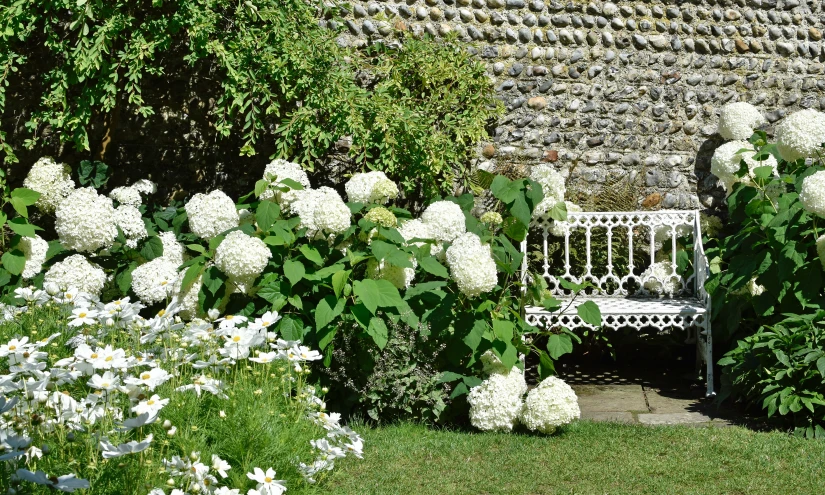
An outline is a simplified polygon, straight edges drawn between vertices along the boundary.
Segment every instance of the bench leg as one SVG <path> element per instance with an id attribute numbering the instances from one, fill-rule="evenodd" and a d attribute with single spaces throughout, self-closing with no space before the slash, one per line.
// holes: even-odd
<path id="1" fill-rule="evenodd" d="M 705 354 L 704 359 L 707 367 L 706 384 L 707 386 L 706 397 L 712 397 L 716 395 L 714 388 L 713 363 L 712 336 L 710 319 L 709 318 L 705 320 L 705 350 L 704 348 Z"/>

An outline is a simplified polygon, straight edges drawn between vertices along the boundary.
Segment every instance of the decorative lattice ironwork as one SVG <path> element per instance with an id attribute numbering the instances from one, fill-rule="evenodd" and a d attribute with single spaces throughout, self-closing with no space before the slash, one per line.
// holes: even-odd
<path id="1" fill-rule="evenodd" d="M 674 328 L 685 329 L 697 345 L 697 356 L 706 367 L 707 395 L 713 395 L 712 340 L 710 325 L 710 298 L 703 287 L 709 272 L 701 237 L 699 211 L 680 211 L 664 210 L 648 212 L 570 212 L 566 222 L 554 222 L 545 218 L 536 222 L 542 250 L 539 269 L 532 272 L 544 278 L 550 292 L 564 303 L 560 312 L 550 313 L 540 307 L 526 307 L 527 323 L 544 327 L 561 325 L 571 328 L 593 328 L 581 320 L 574 307 L 587 300 L 596 301 L 602 312 L 602 327 L 608 329 L 631 328 L 638 330 L 646 329 L 667 332 Z M 678 271 L 677 242 L 678 238 L 686 238 L 693 247 L 692 271 L 687 275 Z M 592 239 L 596 231 L 606 237 L 606 266 L 601 267 L 602 274 L 594 274 Z M 553 273 L 547 243 L 554 235 L 563 239 L 564 261 L 560 275 Z M 584 231 L 584 266 L 574 266 L 571 262 L 571 235 L 578 230 Z M 577 297 L 574 304 L 568 304 L 573 294 L 560 283 L 561 279 L 576 283 L 590 282 L 594 287 L 586 296 Z M 525 255 L 522 268 L 523 281 L 529 282 L 528 243 L 534 235 L 521 243 Z M 657 261 L 666 269 L 664 274 L 645 269 Z M 633 258 L 641 242 L 646 252 L 645 259 Z M 613 264 L 620 253 L 625 261 L 623 270 Z M 654 294 L 651 288 L 670 287 L 674 290 Z M 670 249 L 665 258 L 663 248 L 668 245 Z"/>

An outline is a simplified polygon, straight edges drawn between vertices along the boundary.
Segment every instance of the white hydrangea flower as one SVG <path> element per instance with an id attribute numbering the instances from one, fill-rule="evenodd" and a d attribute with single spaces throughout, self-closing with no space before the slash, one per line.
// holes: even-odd
<path id="1" fill-rule="evenodd" d="M 467 397 L 470 406 L 469 417 L 472 425 L 482 431 L 511 431 L 516 424 L 523 406 L 522 397 L 527 388 L 523 373 L 516 366 L 508 373 L 504 374 L 494 373 L 479 385 L 471 389 Z"/>
<path id="2" fill-rule="evenodd" d="M 551 376 L 544 380 L 537 386 L 529 392 L 520 415 L 519 419 L 528 429 L 551 435 L 559 427 L 579 418 L 581 414 L 576 395 L 572 388 L 562 380 L 555 376 Z"/>
<path id="3" fill-rule="evenodd" d="M 711 160 L 711 173 L 720 179 L 724 188 L 728 193 L 732 192 L 733 185 L 738 182 L 742 182 L 748 184 L 753 184 L 754 170 L 759 167 L 770 166 L 773 170 L 773 174 L 778 175 L 777 167 L 778 163 L 774 156 L 770 156 L 760 161 L 755 159 L 756 151 L 738 152 L 743 149 L 752 150 L 752 145 L 745 141 L 732 141 L 722 145 L 716 149 Z M 740 170 L 740 162 L 744 160 L 749 170 L 749 175 L 739 179 L 735 174 Z"/>
<path id="4" fill-rule="evenodd" d="M 765 292 L 766 289 L 764 285 L 758 284 L 754 276 L 746 285 L 746 287 L 751 296 L 755 297 L 760 295 Z"/>
<path id="5" fill-rule="evenodd" d="M 158 234 L 163 246 L 163 252 L 162 257 L 179 266 L 184 262 L 184 247 L 177 239 L 175 233 L 171 231 L 163 232 Z"/>
<path id="6" fill-rule="evenodd" d="M 415 268 L 401 267 L 392 264 L 384 260 L 378 261 L 371 258 L 367 265 L 366 272 L 368 277 L 376 280 L 381 279 L 386 280 L 390 282 L 399 289 L 408 289 L 415 276 Z M 414 266 L 417 266 L 417 262 L 414 258 L 410 260 Z"/>
<path id="7" fill-rule="evenodd" d="M 804 109 L 789 115 L 778 124 L 775 131 L 777 148 L 781 157 L 788 161 L 794 161 L 798 159 L 816 156 L 825 138 L 825 113 L 810 109 Z"/>
<path id="8" fill-rule="evenodd" d="M 426 224 L 419 219 L 410 219 L 401 224 L 398 231 L 405 241 L 409 242 L 413 239 L 419 239 L 428 240 L 433 239 L 433 235 L 432 230 L 429 225 Z M 413 243 L 417 245 L 422 243 Z"/>
<path id="9" fill-rule="evenodd" d="M 140 193 L 145 195 L 149 195 L 153 194 L 157 191 L 157 187 L 155 183 L 147 179 L 140 179 L 130 186 L 132 188 L 136 190 Z"/>
<path id="10" fill-rule="evenodd" d="M 718 216 L 700 213 L 700 228 L 702 233 L 712 238 L 717 237 L 723 227 L 722 221 Z"/>
<path id="11" fill-rule="evenodd" d="M 147 237 L 148 233 L 140 211 L 134 206 L 123 204 L 115 209 L 114 218 L 116 225 L 120 228 L 127 240 L 127 246 L 134 249 L 137 245 L 137 241 Z"/>
<path id="12" fill-rule="evenodd" d="M 159 257 L 141 265 L 134 269 L 132 273 L 132 289 L 141 301 L 147 304 L 154 304 L 166 300 L 175 294 L 175 283 L 179 276 L 177 269 L 179 265 L 163 257 Z"/>
<path id="13" fill-rule="evenodd" d="M 751 104 L 746 102 L 735 102 L 723 106 L 720 111 L 720 117 L 718 125 L 718 133 L 724 138 L 730 140 L 746 140 L 752 135 L 754 130 L 768 122 L 757 108 Z"/>
<path id="14" fill-rule="evenodd" d="M 40 273 L 42 265 L 45 261 L 49 246 L 47 241 L 36 235 L 33 237 L 22 237 L 18 246 L 25 256 L 25 264 L 21 276 L 24 279 L 30 279 Z"/>
<path id="15" fill-rule="evenodd" d="M 825 171 L 819 171 L 803 179 L 799 195 L 799 199 L 806 211 L 821 217 L 825 217 Z"/>
<path id="16" fill-rule="evenodd" d="M 183 290 L 182 284 L 186 269 L 180 272 L 175 284 L 173 291 L 176 296 L 180 309 L 179 314 L 182 319 L 187 320 L 191 320 L 203 316 L 199 306 L 198 295 L 202 282 L 202 276 L 198 276 L 196 280 Z"/>
<path id="17" fill-rule="evenodd" d="M 299 164 L 281 159 L 275 159 L 266 166 L 264 173 L 264 179 L 269 180 L 272 186 L 280 183 L 284 179 L 290 179 L 299 183 L 306 189 L 310 189 L 310 182 L 306 173 Z M 260 199 L 264 200 L 271 199 L 280 203 L 283 193 L 271 187 L 261 194 Z"/>
<path id="18" fill-rule="evenodd" d="M 490 246 L 482 243 L 476 234 L 467 232 L 458 237 L 446 251 L 446 258 L 452 279 L 456 282 L 461 292 L 470 298 L 491 290 L 496 287 L 498 280 L 497 268 L 491 254 Z"/>
<path id="19" fill-rule="evenodd" d="M 661 250 L 666 245 L 671 245 L 672 241 L 672 233 L 673 229 L 668 225 L 660 225 L 654 228 L 654 250 L 657 251 Z M 690 236 L 693 231 L 692 225 L 686 223 L 677 225 L 675 229 L 676 231 L 676 238 Z"/>
<path id="20" fill-rule="evenodd" d="M 233 231 L 226 236 L 217 248 L 215 254 L 215 264 L 219 269 L 230 277 L 241 279 L 255 279 L 263 271 L 271 257 L 271 251 L 261 239 L 250 236 L 241 231 Z"/>
<path id="21" fill-rule="evenodd" d="M 816 243 L 816 250 L 824 270 L 825 268 L 825 233 L 817 238 Z"/>
<path id="22" fill-rule="evenodd" d="M 444 200 L 445 201 L 437 201 L 429 205 L 421 215 L 421 221 L 429 227 L 431 236 L 434 239 L 441 242 L 451 242 L 466 231 L 466 218 L 460 206 L 453 202 Z"/>
<path id="23" fill-rule="evenodd" d="M 345 185 L 345 191 L 350 202 L 386 204 L 390 200 L 396 198 L 398 194 L 398 187 L 394 182 L 387 178 L 383 171 L 372 171 L 365 173 L 355 173 Z"/>
<path id="24" fill-rule="evenodd" d="M 351 226 L 351 212 L 338 193 L 329 187 L 321 187 L 317 189 L 308 189 L 300 191 L 295 191 L 294 200 L 290 201 L 288 208 L 290 212 L 299 216 L 302 226 L 308 228 L 308 237 L 313 237 L 319 233 L 338 234 L 343 232 Z"/>
<path id="25" fill-rule="evenodd" d="M 433 231 L 431 227 L 423 222 L 419 219 L 411 219 L 405 221 L 398 229 L 399 233 L 405 240 L 407 244 L 421 247 L 426 243 L 421 241 L 411 242 L 413 239 L 434 240 Z M 430 254 L 437 257 L 443 261 L 444 253 L 442 242 L 433 242 L 430 247 Z"/>
<path id="26" fill-rule="evenodd" d="M 559 237 L 564 237 L 565 233 L 568 229 L 568 222 L 564 221 L 554 221 L 548 230 L 551 235 Z M 573 212 L 581 212 L 583 211 L 581 207 L 569 201 L 565 201 L 566 208 L 568 213 Z"/>
<path id="27" fill-rule="evenodd" d="M 55 229 L 63 246 L 68 249 L 83 252 L 92 252 L 102 248 L 110 247 L 117 236 L 117 228 L 115 222 L 115 211 L 111 199 L 98 194 L 94 188 L 88 187 L 74 190 L 64 199 L 60 202 L 55 211 Z"/>
<path id="28" fill-rule="evenodd" d="M 532 168 L 529 178 L 539 183 L 542 187 L 544 198 L 535 208 L 533 214 L 533 218 L 539 218 L 544 216 L 558 203 L 564 201 L 565 191 L 566 193 L 565 181 L 562 175 L 558 172 L 549 164 L 540 164 Z"/>
<path id="29" fill-rule="evenodd" d="M 673 269 L 670 261 L 662 261 L 651 264 L 642 274 L 640 278 L 645 290 L 656 295 L 665 295 L 669 296 L 678 292 L 681 288 L 681 284 L 680 277 L 673 272 Z"/>
<path id="30" fill-rule="evenodd" d="M 73 288 L 81 292 L 95 296 L 99 296 L 105 284 L 107 278 L 105 272 L 98 266 L 89 262 L 83 255 L 75 254 L 51 266 L 44 276 L 44 287 L 48 285 L 53 285 L 57 287 L 62 291 Z"/>
<path id="31" fill-rule="evenodd" d="M 215 190 L 207 194 L 199 193 L 193 196 L 185 206 L 191 231 L 199 237 L 208 240 L 230 229 L 239 226 L 239 214 L 232 199 L 220 190 Z"/>
<path id="32" fill-rule="evenodd" d="M 135 207 L 139 207 L 142 203 L 142 199 L 139 191 L 133 187 L 129 186 L 124 187 L 118 187 L 114 189 L 109 193 L 109 197 L 116 201 L 121 205 L 127 205 Z"/>
<path id="33" fill-rule="evenodd" d="M 54 212 L 58 204 L 74 190 L 75 184 L 71 177 L 71 168 L 65 164 L 59 164 L 49 157 L 43 157 L 33 165 L 23 183 L 24 187 L 29 188 L 41 194 L 35 206 L 45 213 L 50 214 Z"/>

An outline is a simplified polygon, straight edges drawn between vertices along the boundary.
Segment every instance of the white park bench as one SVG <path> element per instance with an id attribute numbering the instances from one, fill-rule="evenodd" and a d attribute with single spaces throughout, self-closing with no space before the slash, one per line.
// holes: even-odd
<path id="1" fill-rule="evenodd" d="M 523 281 L 528 281 L 531 272 L 544 277 L 551 295 L 563 302 L 562 309 L 553 314 L 538 306 L 527 306 L 526 321 L 533 325 L 548 328 L 559 325 L 572 329 L 583 328 L 596 329 L 582 320 L 576 312 L 576 305 L 588 300 L 594 301 L 601 310 L 603 329 L 650 329 L 665 333 L 676 327 L 686 330 L 690 341 L 697 343 L 697 371 L 703 363 L 706 370 L 707 397 L 714 395 L 710 298 L 704 288 L 708 273 L 708 265 L 702 244 L 699 211 L 660 210 L 629 212 L 568 212 L 568 221 L 555 223 L 551 220 L 537 220 L 521 247 L 525 255 L 522 268 Z M 665 281 L 644 271 L 655 261 L 662 262 L 664 258 L 671 280 L 681 288 L 671 294 L 658 295 L 644 287 L 654 288 Z M 677 240 L 680 236 L 693 242 L 693 273 L 686 279 L 677 273 Z M 576 284 L 589 282 L 596 287 L 581 292 L 571 306 L 572 293 L 559 283 L 560 278 Z M 548 256 L 548 245 L 555 242 L 563 249 L 563 267 L 553 267 Z M 580 258 L 585 260 L 583 266 L 571 266 L 571 242 L 576 237 Z M 644 249 L 644 259 L 634 258 L 634 246 Z M 670 246 L 670 251 L 665 258 L 661 245 Z M 599 244 L 602 252 L 593 252 L 591 244 Z M 529 256 L 539 246 L 540 256 Z M 601 259 L 594 268 L 594 254 Z"/>

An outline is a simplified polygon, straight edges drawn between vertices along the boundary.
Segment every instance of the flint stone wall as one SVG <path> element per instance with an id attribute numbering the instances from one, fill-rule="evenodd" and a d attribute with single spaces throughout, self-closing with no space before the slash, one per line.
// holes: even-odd
<path id="1" fill-rule="evenodd" d="M 709 171 L 713 150 L 724 141 L 716 134 L 719 108 L 728 102 L 747 101 L 761 109 L 771 124 L 801 108 L 825 109 L 823 26 L 825 2 L 797 0 L 761 0 L 669 2 L 566 2 L 535 0 L 412 0 L 370 1 L 356 0 L 350 9 L 341 10 L 347 26 L 338 43 L 362 45 L 377 39 L 392 40 L 400 30 L 415 35 L 456 36 L 485 64 L 507 112 L 495 128 L 491 143 L 480 143 L 478 165 L 488 170 L 514 162 L 533 164 L 551 162 L 596 193 L 612 175 L 628 174 L 637 180 L 640 204 L 646 196 L 645 206 L 671 208 L 719 208 L 725 196 Z M 336 21 L 322 20 L 327 26 Z"/>

